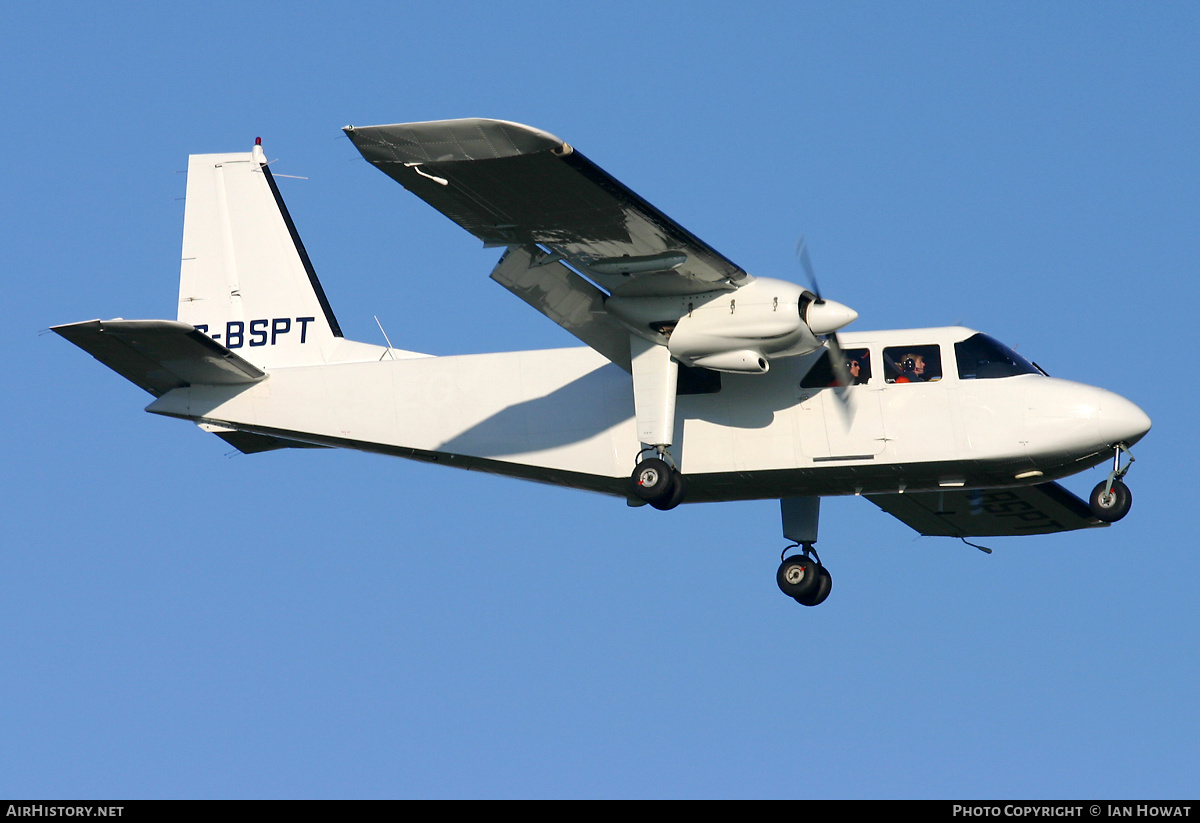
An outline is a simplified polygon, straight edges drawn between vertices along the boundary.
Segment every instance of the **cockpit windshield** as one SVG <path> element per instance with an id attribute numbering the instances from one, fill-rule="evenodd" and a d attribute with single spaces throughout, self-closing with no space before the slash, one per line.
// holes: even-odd
<path id="1" fill-rule="evenodd" d="M 1000 378 L 1023 374 L 1039 374 L 1040 372 L 1035 366 L 1015 352 L 987 335 L 980 333 L 954 345 L 960 379 L 985 379 Z"/>

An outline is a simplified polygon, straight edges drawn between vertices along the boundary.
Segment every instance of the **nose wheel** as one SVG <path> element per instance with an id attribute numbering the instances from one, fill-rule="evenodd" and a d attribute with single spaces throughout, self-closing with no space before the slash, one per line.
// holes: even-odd
<path id="1" fill-rule="evenodd" d="M 1115 522 L 1123 518 L 1128 512 L 1131 507 L 1132 499 L 1131 491 L 1122 481 L 1114 479 L 1099 483 L 1092 491 L 1089 502 L 1092 513 L 1095 517 L 1105 522 Z"/>
<path id="2" fill-rule="evenodd" d="M 1092 514 L 1099 520 L 1109 523 L 1118 521 L 1124 517 L 1131 508 L 1132 498 L 1131 492 L 1122 479 L 1128 471 L 1135 459 L 1126 444 L 1118 444 L 1114 448 L 1113 468 L 1106 479 L 1097 485 L 1091 493 L 1089 503 Z M 1122 467 L 1120 460 L 1123 452 L 1129 459 Z"/>

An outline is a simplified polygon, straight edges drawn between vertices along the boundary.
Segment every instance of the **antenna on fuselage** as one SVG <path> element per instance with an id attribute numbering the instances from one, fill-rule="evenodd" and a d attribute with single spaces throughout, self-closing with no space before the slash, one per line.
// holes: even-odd
<path id="1" fill-rule="evenodd" d="M 978 549 L 990 555 L 993 553 L 993 550 L 987 547 L 976 544 L 969 541 L 964 537 L 960 537 L 959 539 L 966 544 L 973 547 Z"/>
<path id="2" fill-rule="evenodd" d="M 387 353 L 390 358 L 394 360 L 393 347 L 378 317 L 373 315 L 374 318 L 384 338 L 387 345 Z"/>

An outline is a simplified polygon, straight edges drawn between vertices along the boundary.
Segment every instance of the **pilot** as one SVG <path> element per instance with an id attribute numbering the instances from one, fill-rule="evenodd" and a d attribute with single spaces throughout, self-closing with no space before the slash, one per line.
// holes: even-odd
<path id="1" fill-rule="evenodd" d="M 901 373 L 896 379 L 895 383 L 902 383 L 925 382 L 926 378 L 924 376 L 926 365 L 922 355 L 915 353 L 906 353 L 901 359 L 898 365 Z"/>
<path id="2" fill-rule="evenodd" d="M 860 359 L 855 357 L 849 357 L 846 361 L 846 367 L 851 379 L 849 385 L 859 385 L 864 381 L 861 375 L 861 366 Z"/>

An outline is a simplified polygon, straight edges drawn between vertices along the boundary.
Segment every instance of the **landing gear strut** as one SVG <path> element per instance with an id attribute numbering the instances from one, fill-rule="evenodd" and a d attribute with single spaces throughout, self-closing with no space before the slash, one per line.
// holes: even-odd
<path id="1" fill-rule="evenodd" d="M 643 445 L 630 479 L 630 492 L 633 497 L 649 503 L 654 509 L 671 510 L 682 502 L 687 492 L 686 480 L 668 451 L 674 440 L 674 430 L 678 373 L 678 365 L 662 340 L 654 340 L 630 333 L 631 364 L 633 380 L 635 417 L 638 439 Z"/>
<path id="2" fill-rule="evenodd" d="M 1098 484 L 1092 491 L 1089 502 L 1092 514 L 1099 520 L 1111 523 L 1122 519 L 1129 511 L 1132 501 L 1132 494 L 1123 481 L 1123 477 L 1128 471 L 1135 459 L 1127 446 L 1121 442 L 1114 447 L 1113 467 L 1105 481 Z M 1120 460 L 1123 451 L 1130 460 L 1122 467 Z"/>

